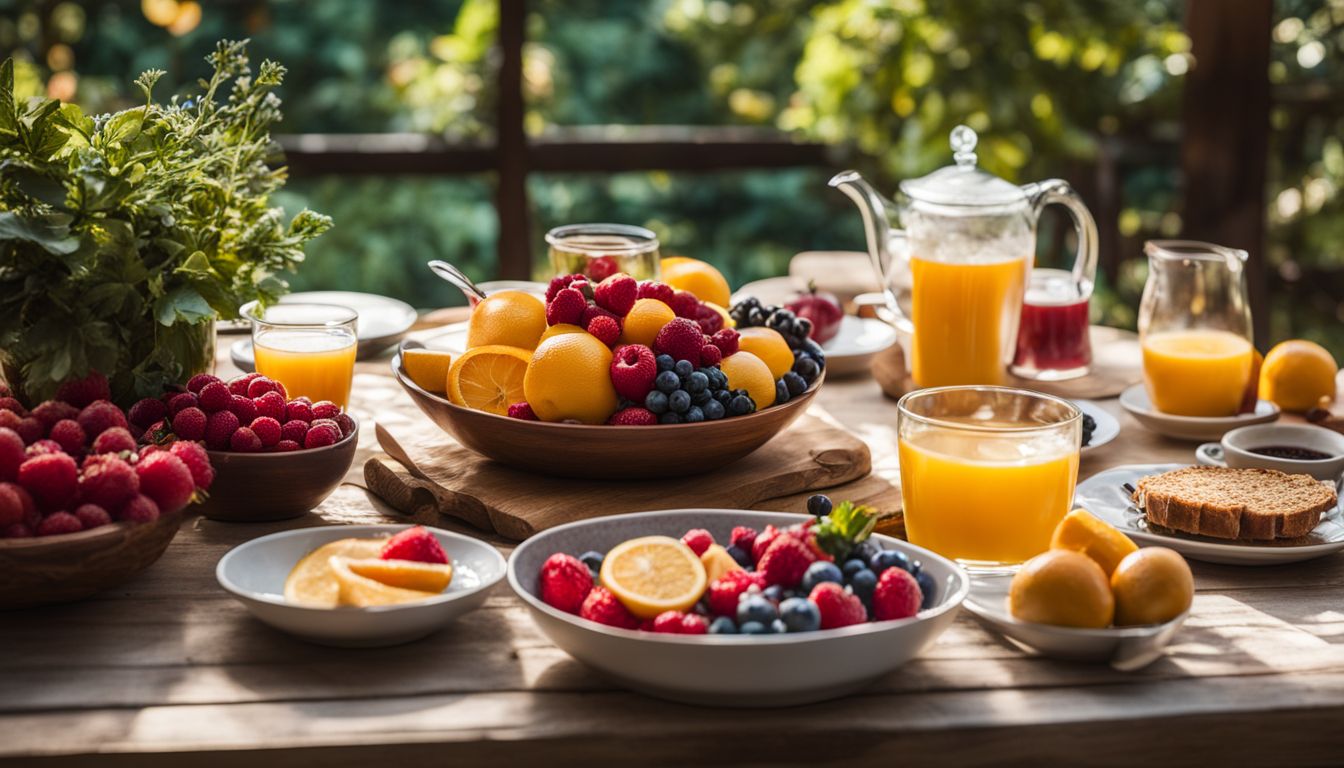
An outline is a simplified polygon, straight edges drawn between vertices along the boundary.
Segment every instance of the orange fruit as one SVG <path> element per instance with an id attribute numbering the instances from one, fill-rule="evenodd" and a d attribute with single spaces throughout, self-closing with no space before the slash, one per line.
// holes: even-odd
<path id="1" fill-rule="evenodd" d="M 1109 581 L 1099 565 L 1086 555 L 1069 550 L 1050 550 L 1027 561 L 1012 579 L 1008 601 L 1010 613 L 1020 621 L 1080 628 L 1105 628 L 1111 624 L 1115 611 L 1115 602 Z"/>
<path id="2" fill-rule="evenodd" d="M 726 548 L 719 544 L 712 544 L 701 554 L 700 559 L 705 570 L 708 581 L 712 582 L 725 573 L 738 570 L 744 570 L 740 564 L 727 552 Z"/>
<path id="3" fill-rule="evenodd" d="M 490 294 L 473 309 L 468 324 L 467 349 L 490 345 L 500 345 L 534 350 L 547 326 L 544 303 L 535 296 L 521 291 L 505 290 Z"/>
<path id="4" fill-rule="evenodd" d="M 433 593 L 442 592 L 451 581 L 453 571 L 451 564 L 421 562 L 395 559 L 387 560 L 376 557 L 365 559 L 350 559 L 346 561 L 350 570 L 357 575 L 374 580 L 389 586 Z"/>
<path id="5" fill-rule="evenodd" d="M 1175 618 L 1188 609 L 1192 603 L 1194 589 L 1192 573 L 1184 558 L 1173 550 L 1162 547 L 1148 547 L 1132 553 L 1123 559 L 1112 574 L 1110 584 L 1115 600 L 1115 623 L 1120 626 L 1164 623 Z"/>
<path id="6" fill-rule="evenodd" d="M 1286 411 L 1304 412 L 1316 406 L 1322 398 L 1333 399 L 1336 389 L 1335 379 L 1338 367 L 1332 355 L 1320 345 L 1307 340 L 1289 340 L 1274 346 L 1264 358 L 1260 375 L 1260 397 L 1273 401 Z"/>
<path id="7" fill-rule="evenodd" d="M 728 389 L 744 389 L 756 404 L 758 411 L 773 404 L 775 397 L 775 380 L 768 365 L 758 357 L 750 352 L 741 350 L 723 359 L 720 365 L 728 380 Z"/>
<path id="8" fill-rule="evenodd" d="M 448 351 L 412 348 L 402 351 L 402 364 L 412 381 L 427 391 L 438 393 L 447 392 L 447 376 L 453 357 Z"/>
<path id="9" fill-rule="evenodd" d="M 644 298 L 636 301 L 633 307 L 624 319 L 620 343 L 625 344 L 640 344 L 651 347 L 659 331 L 676 317 L 672 309 L 666 304 L 656 299 Z"/>
<path id="10" fill-rule="evenodd" d="M 501 345 L 488 345 L 470 349 L 452 364 L 447 379 L 449 400 L 459 405 L 500 415 L 507 415 L 508 406 L 524 400 L 524 379 L 533 353 L 525 349 Z"/>
<path id="11" fill-rule="evenodd" d="M 1114 527 L 1094 516 L 1086 510 L 1079 508 L 1071 511 L 1056 525 L 1049 548 L 1077 551 L 1095 560 L 1109 578 L 1121 560 L 1138 549 L 1137 545 L 1127 536 Z"/>
<path id="12" fill-rule="evenodd" d="M 298 605 L 330 608 L 338 605 L 339 587 L 329 563 L 334 556 L 354 558 L 376 558 L 387 540 L 371 538 L 347 538 L 327 543 L 310 552 L 298 561 L 287 577 L 284 588 L 285 600 Z"/>
<path id="13" fill-rule="evenodd" d="M 682 542 L 666 536 L 647 536 L 626 541 L 613 548 L 604 559 L 600 571 L 600 581 L 631 613 L 640 618 L 650 619 L 667 610 L 688 611 L 702 596 L 708 584 L 705 568 L 693 551 Z"/>
<path id="14" fill-rule="evenodd" d="M 558 335 L 573 333 L 587 333 L 584 329 L 577 325 L 562 323 L 547 327 L 538 341 L 538 345 L 548 339 Z"/>
<path id="15" fill-rule="evenodd" d="M 339 590 L 338 605 L 364 607 L 399 604 L 419 601 L 432 597 L 435 593 L 392 586 L 356 573 L 350 567 L 350 558 L 334 556 L 329 558 L 330 568 Z"/>
<path id="16" fill-rule="evenodd" d="M 522 382 L 525 399 L 540 420 L 551 422 L 574 420 L 588 424 L 602 424 L 617 409 L 618 401 L 610 376 L 612 353 L 601 341 L 588 333 L 556 335 L 542 343 L 531 357 Z"/>
<path id="17" fill-rule="evenodd" d="M 739 328 L 739 349 L 750 353 L 761 359 L 769 367 L 772 379 L 778 379 L 791 370 L 794 363 L 793 353 L 782 335 L 773 329 L 764 327 Z"/>
<path id="18" fill-rule="evenodd" d="M 702 301 L 726 307 L 731 302 L 731 290 L 725 277 L 714 266 L 702 261 L 681 257 L 671 257 L 660 260 L 661 281 L 678 290 L 684 290 L 693 294 Z"/>

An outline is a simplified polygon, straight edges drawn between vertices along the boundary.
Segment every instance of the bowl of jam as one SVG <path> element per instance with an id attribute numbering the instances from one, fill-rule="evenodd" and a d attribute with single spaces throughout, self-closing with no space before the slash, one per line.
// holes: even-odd
<path id="1" fill-rule="evenodd" d="M 1205 443 L 1195 451 L 1199 464 L 1240 468 L 1258 468 L 1273 469 L 1293 474 L 1308 474 L 1318 479 L 1339 485 L 1344 477 L 1344 435 L 1326 428 L 1304 424 L 1263 424 L 1243 427 L 1227 432 L 1219 443 Z"/>

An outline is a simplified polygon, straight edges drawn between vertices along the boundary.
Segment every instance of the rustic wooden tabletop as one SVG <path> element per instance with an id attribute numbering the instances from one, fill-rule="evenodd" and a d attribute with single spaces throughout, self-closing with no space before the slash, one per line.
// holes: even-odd
<path id="1" fill-rule="evenodd" d="M 77 604 L 0 614 L 0 762 L 28 765 L 89 763 L 143 766 L 441 764 L 771 764 L 881 758 L 886 762 L 1129 764 L 1340 764 L 1344 746 L 1344 556 L 1288 566 L 1247 568 L 1192 563 L 1198 587 L 1192 614 L 1164 659 L 1137 673 L 1031 657 L 989 634 L 966 614 L 923 656 L 860 694 L 827 703 L 783 710 L 714 710 L 660 702 L 613 686 L 548 643 L 503 583 L 480 610 L 425 640 L 386 650 L 341 650 L 306 644 L 259 623 L 215 584 L 214 565 L 229 548 L 256 536 L 291 527 L 391 520 L 396 516 L 359 486 L 362 462 L 376 453 L 371 430 L 366 430 L 350 481 L 307 518 L 281 524 L 230 524 L 190 518 L 161 561 L 129 583 Z M 827 382 L 816 403 L 868 442 L 877 477 L 896 482 L 895 405 L 867 379 Z M 1119 438 L 1082 459 L 1082 476 L 1123 463 L 1192 460 L 1192 446 L 1147 433 L 1111 400 L 1103 403 L 1123 424 Z M 361 365 L 356 384 L 360 417 L 381 419 L 418 417 L 379 361 Z"/>

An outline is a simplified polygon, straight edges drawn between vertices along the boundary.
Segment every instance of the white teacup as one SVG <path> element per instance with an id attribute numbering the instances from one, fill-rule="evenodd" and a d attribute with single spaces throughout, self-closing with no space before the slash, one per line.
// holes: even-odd
<path id="1" fill-rule="evenodd" d="M 1196 451 L 1197 462 L 1203 465 L 1273 469 L 1293 474 L 1308 474 L 1318 479 L 1340 485 L 1344 478 L 1344 435 L 1324 427 L 1292 424 L 1266 424 L 1241 427 L 1227 432 L 1219 443 L 1204 443 Z M 1327 458 L 1313 459 L 1290 458 L 1262 453 L 1256 451 L 1272 448 L 1304 449 L 1325 454 Z"/>

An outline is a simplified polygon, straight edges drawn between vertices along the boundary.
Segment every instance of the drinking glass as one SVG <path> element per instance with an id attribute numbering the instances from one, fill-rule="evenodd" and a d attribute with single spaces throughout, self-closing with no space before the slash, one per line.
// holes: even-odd
<path id="1" fill-rule="evenodd" d="M 1054 528 L 1071 507 L 1077 477 L 1081 437 L 1081 411 L 1068 400 L 1028 390 L 990 386 L 951 386 L 912 391 L 898 401 L 899 460 L 906 531 L 909 541 L 956 560 L 969 568 L 987 571 L 1007 571 L 1048 548 Z"/>
<path id="2" fill-rule="evenodd" d="M 344 306 L 312 303 L 281 303 L 265 307 L 254 301 L 241 308 L 241 315 L 251 321 L 256 372 L 283 384 L 290 398 L 305 396 L 314 401 L 328 400 L 343 408 L 348 404 L 357 349 L 356 327 L 358 315 L 355 310 Z"/>
<path id="3" fill-rule="evenodd" d="M 623 272 L 639 280 L 657 280 L 660 275 L 659 240 L 654 232 L 642 227 L 618 224 L 598 223 L 568 225 L 552 229 L 546 235 L 553 275 L 583 274 L 596 283 L 613 274 Z"/>
<path id="4" fill-rule="evenodd" d="M 1081 377 L 1088 373 L 1092 357 L 1089 332 L 1089 301 L 1092 293 L 1096 261 L 1091 261 L 1092 274 L 1079 274 L 1079 266 L 1086 268 L 1082 258 L 1073 272 L 1057 269 L 1036 268 L 1030 272 L 1017 336 L 1016 353 L 1010 369 L 1015 376 L 1042 381 L 1058 381 Z"/>

